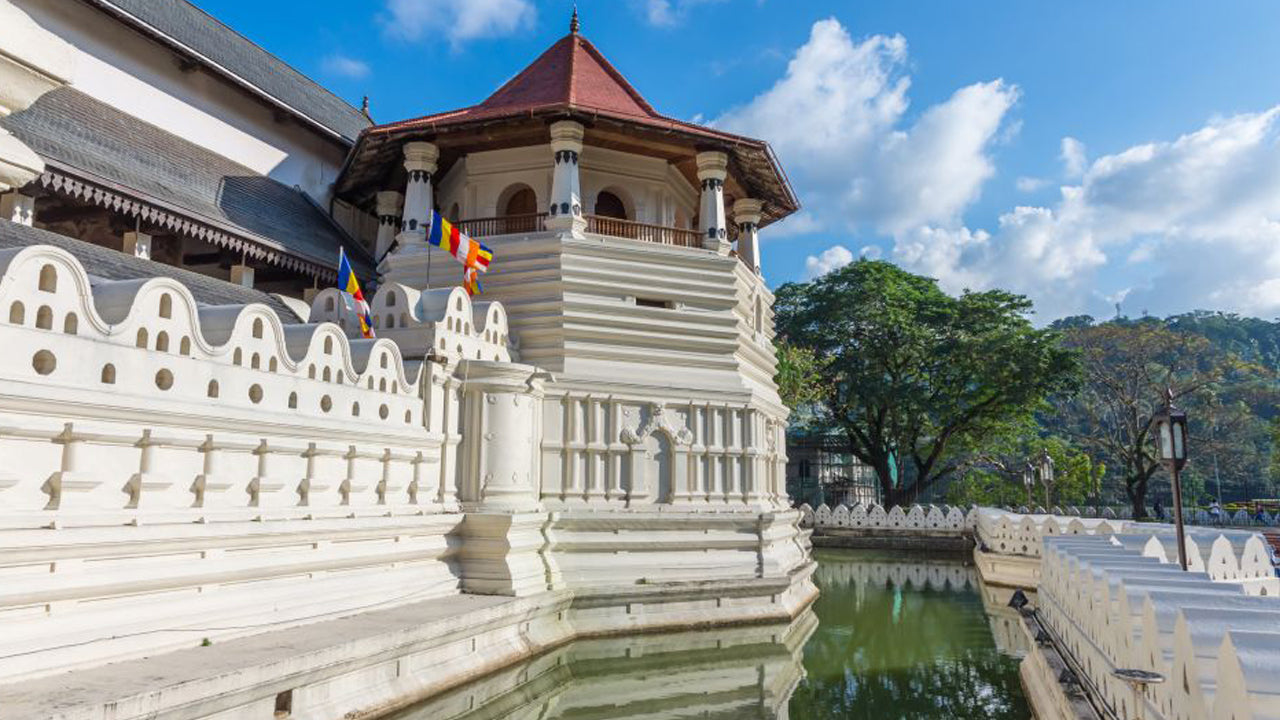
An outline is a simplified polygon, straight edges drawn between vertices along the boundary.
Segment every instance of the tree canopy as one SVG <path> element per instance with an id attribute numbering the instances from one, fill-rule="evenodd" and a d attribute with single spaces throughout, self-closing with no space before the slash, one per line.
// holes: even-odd
<path id="1" fill-rule="evenodd" d="M 1049 395 L 1068 393 L 1075 385 L 1079 367 L 1072 352 L 1062 346 L 1055 331 L 1035 328 L 1027 317 L 1032 305 L 1025 297 L 997 290 L 949 296 L 931 279 L 915 275 L 886 262 L 861 260 L 808 283 L 789 283 L 778 289 L 775 309 L 778 332 L 786 343 L 809 349 L 815 357 L 820 419 L 846 434 L 852 454 L 875 471 L 887 504 L 909 502 L 924 490 L 971 461 L 992 440 L 1015 431 Z"/>

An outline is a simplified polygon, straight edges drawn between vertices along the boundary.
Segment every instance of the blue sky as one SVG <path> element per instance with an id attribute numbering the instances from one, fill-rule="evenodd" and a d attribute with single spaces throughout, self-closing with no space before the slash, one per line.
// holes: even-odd
<path id="1" fill-rule="evenodd" d="M 1280 3 L 1120 2 L 824 2 L 804 0 L 582 0 L 583 31 L 661 112 L 763 137 L 773 143 L 805 206 L 804 214 L 766 231 L 763 249 L 769 283 L 802 280 L 866 253 L 938 278 L 946 289 L 1004 287 L 1031 295 L 1043 320 L 1080 312 L 1109 316 L 1118 300 L 1129 315 L 1216 308 L 1271 318 L 1280 315 L 1280 142 Z M 200 6 L 355 104 L 367 93 L 375 120 L 385 122 L 472 104 L 517 72 L 566 31 L 571 3 L 534 0 L 379 0 L 375 2 L 196 0 Z"/>

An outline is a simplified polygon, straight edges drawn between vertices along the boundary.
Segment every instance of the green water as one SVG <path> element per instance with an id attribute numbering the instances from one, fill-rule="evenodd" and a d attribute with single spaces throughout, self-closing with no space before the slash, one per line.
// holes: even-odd
<path id="1" fill-rule="evenodd" d="M 576 641 L 435 697 L 394 715 L 394 720 L 618 720 L 635 718 L 681 720 L 783 720 L 937 718 L 999 720 L 1030 717 L 1018 683 L 1017 660 L 1009 654 L 1019 638 L 1011 614 L 993 597 L 986 608 L 973 570 L 954 562 L 910 562 L 852 551 L 821 551 L 815 579 L 822 593 L 812 608 L 788 624 L 740 627 Z"/>
<path id="2" fill-rule="evenodd" d="M 973 569 L 946 563 L 901 563 L 868 554 L 849 551 L 817 551 L 819 569 L 815 579 L 822 592 L 814 607 L 820 624 L 804 646 L 803 665 L 807 675 L 794 692 L 789 703 L 791 720 L 850 718 L 945 718 L 1024 719 L 1030 716 L 1017 675 L 1018 660 L 997 648 Z"/>

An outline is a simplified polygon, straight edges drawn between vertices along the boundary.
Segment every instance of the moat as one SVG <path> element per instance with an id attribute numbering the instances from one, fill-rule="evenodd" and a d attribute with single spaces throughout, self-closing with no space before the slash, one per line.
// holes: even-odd
<path id="1" fill-rule="evenodd" d="M 750 718 L 799 720 L 849 718 L 930 718 L 1011 720 L 1031 717 L 1018 678 L 1018 645 L 1022 640 L 1001 602 L 987 598 L 973 569 L 956 561 L 925 561 L 854 550 L 818 550 L 816 581 L 822 593 L 811 609 L 786 626 L 759 626 L 578 641 L 460 687 L 390 716 L 396 720 L 471 720 L 511 718 L 615 720 L 625 718 Z"/>

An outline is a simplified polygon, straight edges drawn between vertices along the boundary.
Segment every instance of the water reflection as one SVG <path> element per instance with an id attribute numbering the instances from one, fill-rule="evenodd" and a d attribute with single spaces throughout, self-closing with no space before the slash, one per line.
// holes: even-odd
<path id="1" fill-rule="evenodd" d="M 815 579 L 822 593 L 813 607 L 821 622 L 804 649 L 805 680 L 797 687 L 790 704 L 791 719 L 832 718 L 1027 718 L 1030 714 L 1018 684 L 1017 659 L 996 646 L 990 622 L 1004 630 L 1007 651 L 1016 651 L 1017 641 L 1007 617 L 988 618 L 974 570 L 956 563 L 928 562 L 902 563 L 851 551 L 817 552 L 819 567 Z"/>
<path id="2" fill-rule="evenodd" d="M 802 675 L 800 652 L 817 624 L 816 616 L 809 610 L 790 624 L 746 627 L 667 634 L 581 640 L 442 695 L 392 717 L 396 720 L 493 720 L 510 718 L 526 720 L 619 720 L 629 718 L 786 719 L 786 705 Z"/>
<path id="3" fill-rule="evenodd" d="M 1017 678 L 1017 653 L 1023 637 L 1001 591 L 981 587 L 973 570 L 955 562 L 906 562 L 855 551 L 821 551 L 815 580 L 822 592 L 814 607 L 788 625 L 740 627 L 657 635 L 581 640 L 456 689 L 393 716 L 395 720 L 495 720 L 502 718 L 537 720 L 620 720 L 625 718 L 802 720 L 834 718 L 981 718 L 993 720 L 1030 717 Z"/>

